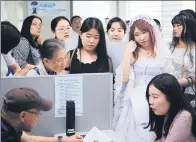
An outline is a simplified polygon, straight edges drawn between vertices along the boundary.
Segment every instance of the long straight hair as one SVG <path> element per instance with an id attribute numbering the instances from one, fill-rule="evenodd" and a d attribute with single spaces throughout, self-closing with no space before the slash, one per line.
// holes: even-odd
<path id="1" fill-rule="evenodd" d="M 185 52 L 184 55 L 188 52 L 190 60 L 192 65 L 191 68 L 192 68 L 194 63 L 193 59 L 193 55 L 191 53 L 192 48 L 195 48 L 196 44 L 196 21 L 195 16 L 190 13 L 185 11 L 178 14 L 172 19 L 171 23 L 172 25 L 177 24 L 178 24 L 182 25 L 183 29 L 182 33 L 180 38 L 178 37 L 173 36 L 173 38 L 172 42 L 170 46 L 171 51 L 172 49 L 172 53 L 173 53 L 178 44 L 180 39 L 183 41 L 186 46 L 187 47 Z M 184 62 L 184 57 L 183 58 L 183 64 Z"/>
<path id="2" fill-rule="evenodd" d="M 32 47 L 37 48 L 38 48 L 38 46 L 32 36 L 30 32 L 30 27 L 31 29 L 32 22 L 34 18 L 37 18 L 42 22 L 41 18 L 37 16 L 33 15 L 28 17 L 24 20 L 21 31 L 21 35 L 27 39 Z"/>
<path id="3" fill-rule="evenodd" d="M 148 102 L 149 106 L 150 106 L 149 99 L 149 88 L 152 84 L 153 85 L 164 94 L 167 100 L 170 104 L 170 107 L 168 113 L 167 113 L 167 119 L 165 119 L 166 117 L 166 116 L 159 116 L 154 113 L 151 108 L 149 110 L 149 122 L 147 127 L 144 128 L 146 128 L 150 127 L 150 131 L 154 131 L 156 134 L 156 140 L 157 140 L 164 136 L 167 137 L 169 130 L 174 119 L 178 113 L 184 110 L 185 110 L 191 113 L 192 119 L 192 132 L 195 138 L 196 136 L 196 112 L 186 100 L 183 93 L 181 88 L 180 85 L 177 80 L 173 75 L 165 73 L 164 73 L 154 77 L 149 83 L 147 87 L 146 94 L 146 98 Z M 163 135 L 162 130 L 166 131 L 165 132 Z"/>
<path id="4" fill-rule="evenodd" d="M 82 25 L 80 30 L 81 34 L 87 32 L 93 28 L 95 28 L 99 34 L 99 42 L 95 50 L 97 54 L 99 63 L 100 69 L 107 69 L 100 72 L 108 72 L 109 70 L 109 66 L 108 57 L 107 53 L 106 46 L 105 34 L 102 22 L 97 18 L 92 17 L 88 17 L 90 18 L 85 19 Z M 79 49 L 83 48 L 82 42 L 80 37 L 79 35 L 78 45 L 77 49 L 78 47 Z"/>

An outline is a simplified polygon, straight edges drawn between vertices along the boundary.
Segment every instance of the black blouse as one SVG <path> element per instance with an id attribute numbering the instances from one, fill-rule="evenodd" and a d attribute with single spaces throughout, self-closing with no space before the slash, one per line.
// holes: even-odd
<path id="1" fill-rule="evenodd" d="M 77 52 L 81 50 L 78 50 L 76 49 L 73 56 L 71 63 L 69 68 L 66 68 L 66 71 L 67 69 L 70 73 L 71 74 L 86 73 L 100 73 L 109 72 L 109 70 L 107 66 L 105 65 L 108 64 L 108 62 L 106 63 L 102 63 L 98 58 L 97 60 L 92 62 L 93 63 L 83 63 L 79 60 L 77 56 Z M 70 59 L 74 50 L 70 50 L 68 54 L 70 53 Z"/>

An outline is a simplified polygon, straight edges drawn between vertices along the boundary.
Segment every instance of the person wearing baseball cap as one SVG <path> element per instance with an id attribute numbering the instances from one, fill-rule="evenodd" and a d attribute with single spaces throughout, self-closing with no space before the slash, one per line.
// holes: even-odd
<path id="1" fill-rule="evenodd" d="M 34 89 L 28 88 L 16 88 L 11 90 L 3 97 L 3 105 L 1 111 L 1 141 L 4 142 L 29 142 L 33 141 L 40 142 L 59 142 L 57 141 L 66 142 L 82 142 L 82 137 L 75 135 L 71 137 L 64 137 L 60 139 L 52 137 L 33 136 L 29 135 L 22 131 L 30 132 L 33 128 L 38 120 L 41 114 L 41 111 L 48 111 L 52 109 L 52 101 L 42 98 Z"/>

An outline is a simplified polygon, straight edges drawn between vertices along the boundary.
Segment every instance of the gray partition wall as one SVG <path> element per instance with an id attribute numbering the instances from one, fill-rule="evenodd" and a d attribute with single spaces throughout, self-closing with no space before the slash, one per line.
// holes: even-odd
<path id="1" fill-rule="evenodd" d="M 76 132 L 85 132 L 90 130 L 94 126 L 102 130 L 106 130 L 111 129 L 111 125 L 113 105 L 113 94 L 112 73 L 101 73 L 99 74 L 78 74 L 62 76 L 62 77 L 71 76 L 83 76 L 83 116 L 76 116 Z M 43 97 L 49 99 L 53 101 L 53 109 L 47 112 L 43 112 L 38 122 L 32 132 L 32 134 L 38 135 L 49 136 L 54 136 L 54 134 L 65 133 L 66 125 L 66 118 L 64 117 L 59 118 L 55 118 L 55 106 L 54 102 L 55 98 L 55 83 L 54 81 L 55 77 L 61 77 L 59 76 L 45 76 L 41 77 L 22 77 L 16 78 L 12 77 L 6 78 L 1 78 L 1 107 L 2 105 L 2 97 L 10 90 L 14 88 L 23 87 L 29 87 L 34 89 Z"/>

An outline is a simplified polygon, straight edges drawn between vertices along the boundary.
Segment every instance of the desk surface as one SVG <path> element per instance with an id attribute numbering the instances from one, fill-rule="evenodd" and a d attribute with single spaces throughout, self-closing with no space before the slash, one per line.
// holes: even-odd
<path id="1" fill-rule="evenodd" d="M 114 142 L 123 142 L 122 138 L 115 132 L 112 130 L 100 130 L 103 132 L 108 136 L 114 140 Z M 75 134 L 83 136 L 84 136 L 89 132 L 76 132 Z M 54 137 L 62 136 L 66 136 L 66 133 L 58 133 L 60 134 L 55 134 Z"/>

